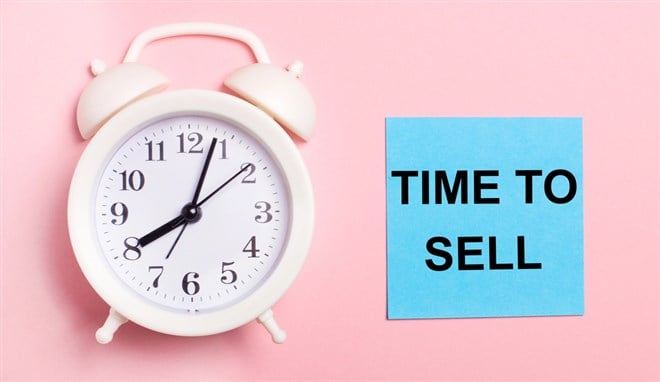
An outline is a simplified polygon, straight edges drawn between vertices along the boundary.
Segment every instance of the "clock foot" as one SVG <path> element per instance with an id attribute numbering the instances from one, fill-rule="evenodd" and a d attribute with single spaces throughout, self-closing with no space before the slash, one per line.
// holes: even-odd
<path id="1" fill-rule="evenodd" d="M 286 340 L 286 333 L 278 325 L 273 317 L 273 313 L 271 309 L 270 309 L 263 313 L 257 318 L 257 322 L 263 325 L 270 334 L 274 343 L 281 344 Z"/>
<path id="2" fill-rule="evenodd" d="M 96 340 L 101 344 L 106 344 L 112 341 L 114 334 L 120 326 L 128 321 L 126 318 L 111 307 L 107 318 L 103 326 L 96 331 Z"/>

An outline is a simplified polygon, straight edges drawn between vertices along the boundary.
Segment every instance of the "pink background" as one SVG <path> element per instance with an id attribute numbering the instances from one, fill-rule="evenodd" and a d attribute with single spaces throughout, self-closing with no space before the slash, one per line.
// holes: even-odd
<path id="1" fill-rule="evenodd" d="M 660 279 L 659 248 L 660 216 L 660 3 L 430 3 L 403 4 L 201 3 L 29 4 L 2 2 L 1 21 L 2 264 L 2 380 L 298 379 L 567 380 L 660 380 Z M 77 266 L 67 237 L 66 202 L 70 178 L 85 144 L 77 133 L 74 119 L 77 97 L 90 78 L 87 65 L 94 56 L 116 64 L 133 37 L 148 27 L 169 22 L 190 20 L 216 21 L 243 26 L 260 35 L 276 64 L 285 65 L 297 57 L 306 63 L 303 80 L 317 99 L 319 119 L 314 139 L 300 146 L 315 185 L 318 219 L 311 254 L 298 280 L 274 309 L 290 340 L 282 346 L 274 345 L 261 327 L 254 323 L 222 335 L 200 338 L 180 338 L 158 334 L 128 323 L 108 347 L 96 344 L 93 334 L 107 314 L 107 306 L 94 293 Z M 583 317 L 386 321 L 385 279 L 385 184 L 384 117 L 407 115 L 478 116 L 582 116 L 584 120 L 585 270 L 586 313 Z M 201 38 L 171 40 L 151 45 L 140 58 L 169 75 L 175 87 L 216 88 L 226 73 L 252 60 L 245 46 L 227 41 Z"/>

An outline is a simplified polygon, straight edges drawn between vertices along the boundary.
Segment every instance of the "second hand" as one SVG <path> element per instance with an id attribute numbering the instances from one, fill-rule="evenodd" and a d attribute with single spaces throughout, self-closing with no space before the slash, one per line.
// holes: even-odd
<path id="1" fill-rule="evenodd" d="M 198 207 L 205 203 L 205 202 L 213 196 L 236 178 L 242 173 L 250 167 L 250 166 L 247 165 L 243 167 L 236 173 L 230 178 L 203 199 L 195 206 Z"/>
<path id="2" fill-rule="evenodd" d="M 184 223 L 180 231 L 172 245 L 165 258 L 166 259 L 168 259 L 173 251 L 178 242 L 186 228 L 188 224 L 187 222 L 185 223 Z"/>
<path id="3" fill-rule="evenodd" d="M 218 192 L 237 177 L 250 166 L 244 166 L 241 170 L 234 175 L 201 201 L 196 205 L 192 208 L 197 208 L 206 201 Z M 189 222 L 187 220 L 183 225 L 180 231 L 167 254 L 165 259 L 168 259 L 172 253 L 182 235 L 186 228 Z M 199 191 L 202 187 L 198 187 L 198 189 L 195 194 L 195 199 L 199 198 Z M 202 180 L 204 177 L 206 171 L 203 171 Z M 207 166 L 203 169 L 206 170 Z"/>

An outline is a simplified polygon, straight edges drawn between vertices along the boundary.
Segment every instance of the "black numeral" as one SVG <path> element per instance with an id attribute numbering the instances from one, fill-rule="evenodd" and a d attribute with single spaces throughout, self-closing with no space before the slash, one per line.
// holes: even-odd
<path id="1" fill-rule="evenodd" d="M 243 253 L 247 253 L 251 254 L 247 257 L 252 258 L 258 258 L 257 252 L 261 252 L 260 251 L 256 246 L 256 237 L 252 236 L 244 247 L 242 251 Z"/>
<path id="2" fill-rule="evenodd" d="M 255 216 L 254 220 L 259 223 L 267 223 L 271 221 L 273 217 L 273 215 L 269 212 L 271 208 L 271 206 L 268 202 L 262 201 L 258 201 L 260 202 L 256 202 L 254 206 L 260 213 Z"/>
<path id="3" fill-rule="evenodd" d="M 237 274 L 234 270 L 227 268 L 230 266 L 234 264 L 234 262 L 222 262 L 222 266 L 221 270 L 222 274 L 220 281 L 225 284 L 230 284 L 234 283 L 237 279 Z"/>
<path id="4" fill-rule="evenodd" d="M 138 245 L 138 238 L 134 237 L 129 237 L 124 240 L 124 244 L 126 248 L 123 253 L 123 257 L 128 260 L 132 261 L 137 260 L 141 257 L 141 251 Z M 128 241 L 134 242 L 136 244 L 132 244 Z"/>
<path id="5" fill-rule="evenodd" d="M 198 293 L 200 289 L 200 284 L 196 281 L 188 279 L 191 278 L 195 279 L 199 278 L 199 274 L 195 272 L 189 272 L 184 275 L 182 282 L 182 288 L 185 293 L 189 295 L 194 295 Z"/>
<path id="6" fill-rule="evenodd" d="M 128 217 L 128 208 L 124 203 L 120 202 L 115 202 L 117 203 L 112 204 L 110 210 L 111 214 L 119 219 L 121 216 L 121 220 L 115 218 L 111 219 L 111 223 L 115 225 L 121 225 L 125 223 Z"/>
<path id="7" fill-rule="evenodd" d="M 221 150 L 221 155 L 219 159 L 227 159 L 227 154 L 226 139 L 222 139 L 224 140 L 218 141 L 221 145 L 220 152 Z"/>
<path id="8" fill-rule="evenodd" d="M 122 186 L 121 190 L 124 191 L 129 190 L 138 191 L 142 189 L 145 182 L 145 178 L 143 173 L 139 170 L 134 170 L 129 174 L 125 171 L 119 173 L 122 178 Z"/>
<path id="9" fill-rule="evenodd" d="M 152 285 L 154 288 L 158 288 L 159 284 L 159 279 L 161 276 L 163 272 L 164 268 L 163 266 L 149 266 L 148 271 L 151 272 L 152 270 L 156 270 L 159 271 L 156 276 L 152 283 Z"/>
<path id="10" fill-rule="evenodd" d="M 245 176 L 243 178 L 241 182 L 244 183 L 256 183 L 256 177 L 253 176 L 256 169 L 256 166 L 252 163 L 245 163 L 241 165 L 242 170 L 243 169 L 247 167 L 247 172 Z"/>
<path id="11" fill-rule="evenodd" d="M 186 146 L 183 133 L 176 136 L 179 138 L 179 153 L 203 153 L 203 147 L 196 148 L 201 144 L 203 137 L 200 133 L 196 132 L 190 132 L 187 137 L 186 140 L 193 144 L 186 152 L 185 147 Z"/>
<path id="12" fill-rule="evenodd" d="M 148 150 L 148 157 L 147 161 L 163 161 L 164 159 L 164 143 L 165 142 L 161 141 L 155 144 L 151 141 L 150 141 L 146 143 Z M 154 146 L 158 147 L 157 148 L 157 159 L 154 159 Z"/>

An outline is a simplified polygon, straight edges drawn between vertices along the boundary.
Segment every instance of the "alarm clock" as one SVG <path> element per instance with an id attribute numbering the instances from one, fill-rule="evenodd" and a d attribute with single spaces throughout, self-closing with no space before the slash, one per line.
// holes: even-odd
<path id="1" fill-rule="evenodd" d="M 110 308 L 106 322 L 95 332 L 98 343 L 109 343 L 118 327 L 129 320 L 148 329 L 167 334 L 185 336 L 211 335 L 234 329 L 255 319 L 267 329 L 275 343 L 282 343 L 287 336 L 275 321 L 271 308 L 294 281 L 307 255 L 313 233 L 314 209 L 312 188 L 308 173 L 294 142 L 283 128 L 305 140 L 310 139 L 315 121 L 315 104 L 299 78 L 303 65 L 297 61 L 283 69 L 271 64 L 262 42 L 252 32 L 232 26 L 208 23 L 178 23 L 152 28 L 135 37 L 122 63 L 106 70 L 104 63 L 94 59 L 91 68 L 96 77 L 82 90 L 77 109 L 77 122 L 82 137 L 90 140 L 80 159 L 72 179 L 68 202 L 68 225 L 72 246 L 78 263 L 88 282 Z M 196 89 L 165 91 L 168 79 L 152 67 L 136 62 L 141 50 L 153 40 L 186 35 L 204 35 L 231 39 L 248 45 L 257 62 L 235 70 L 223 83 L 234 93 Z"/>

